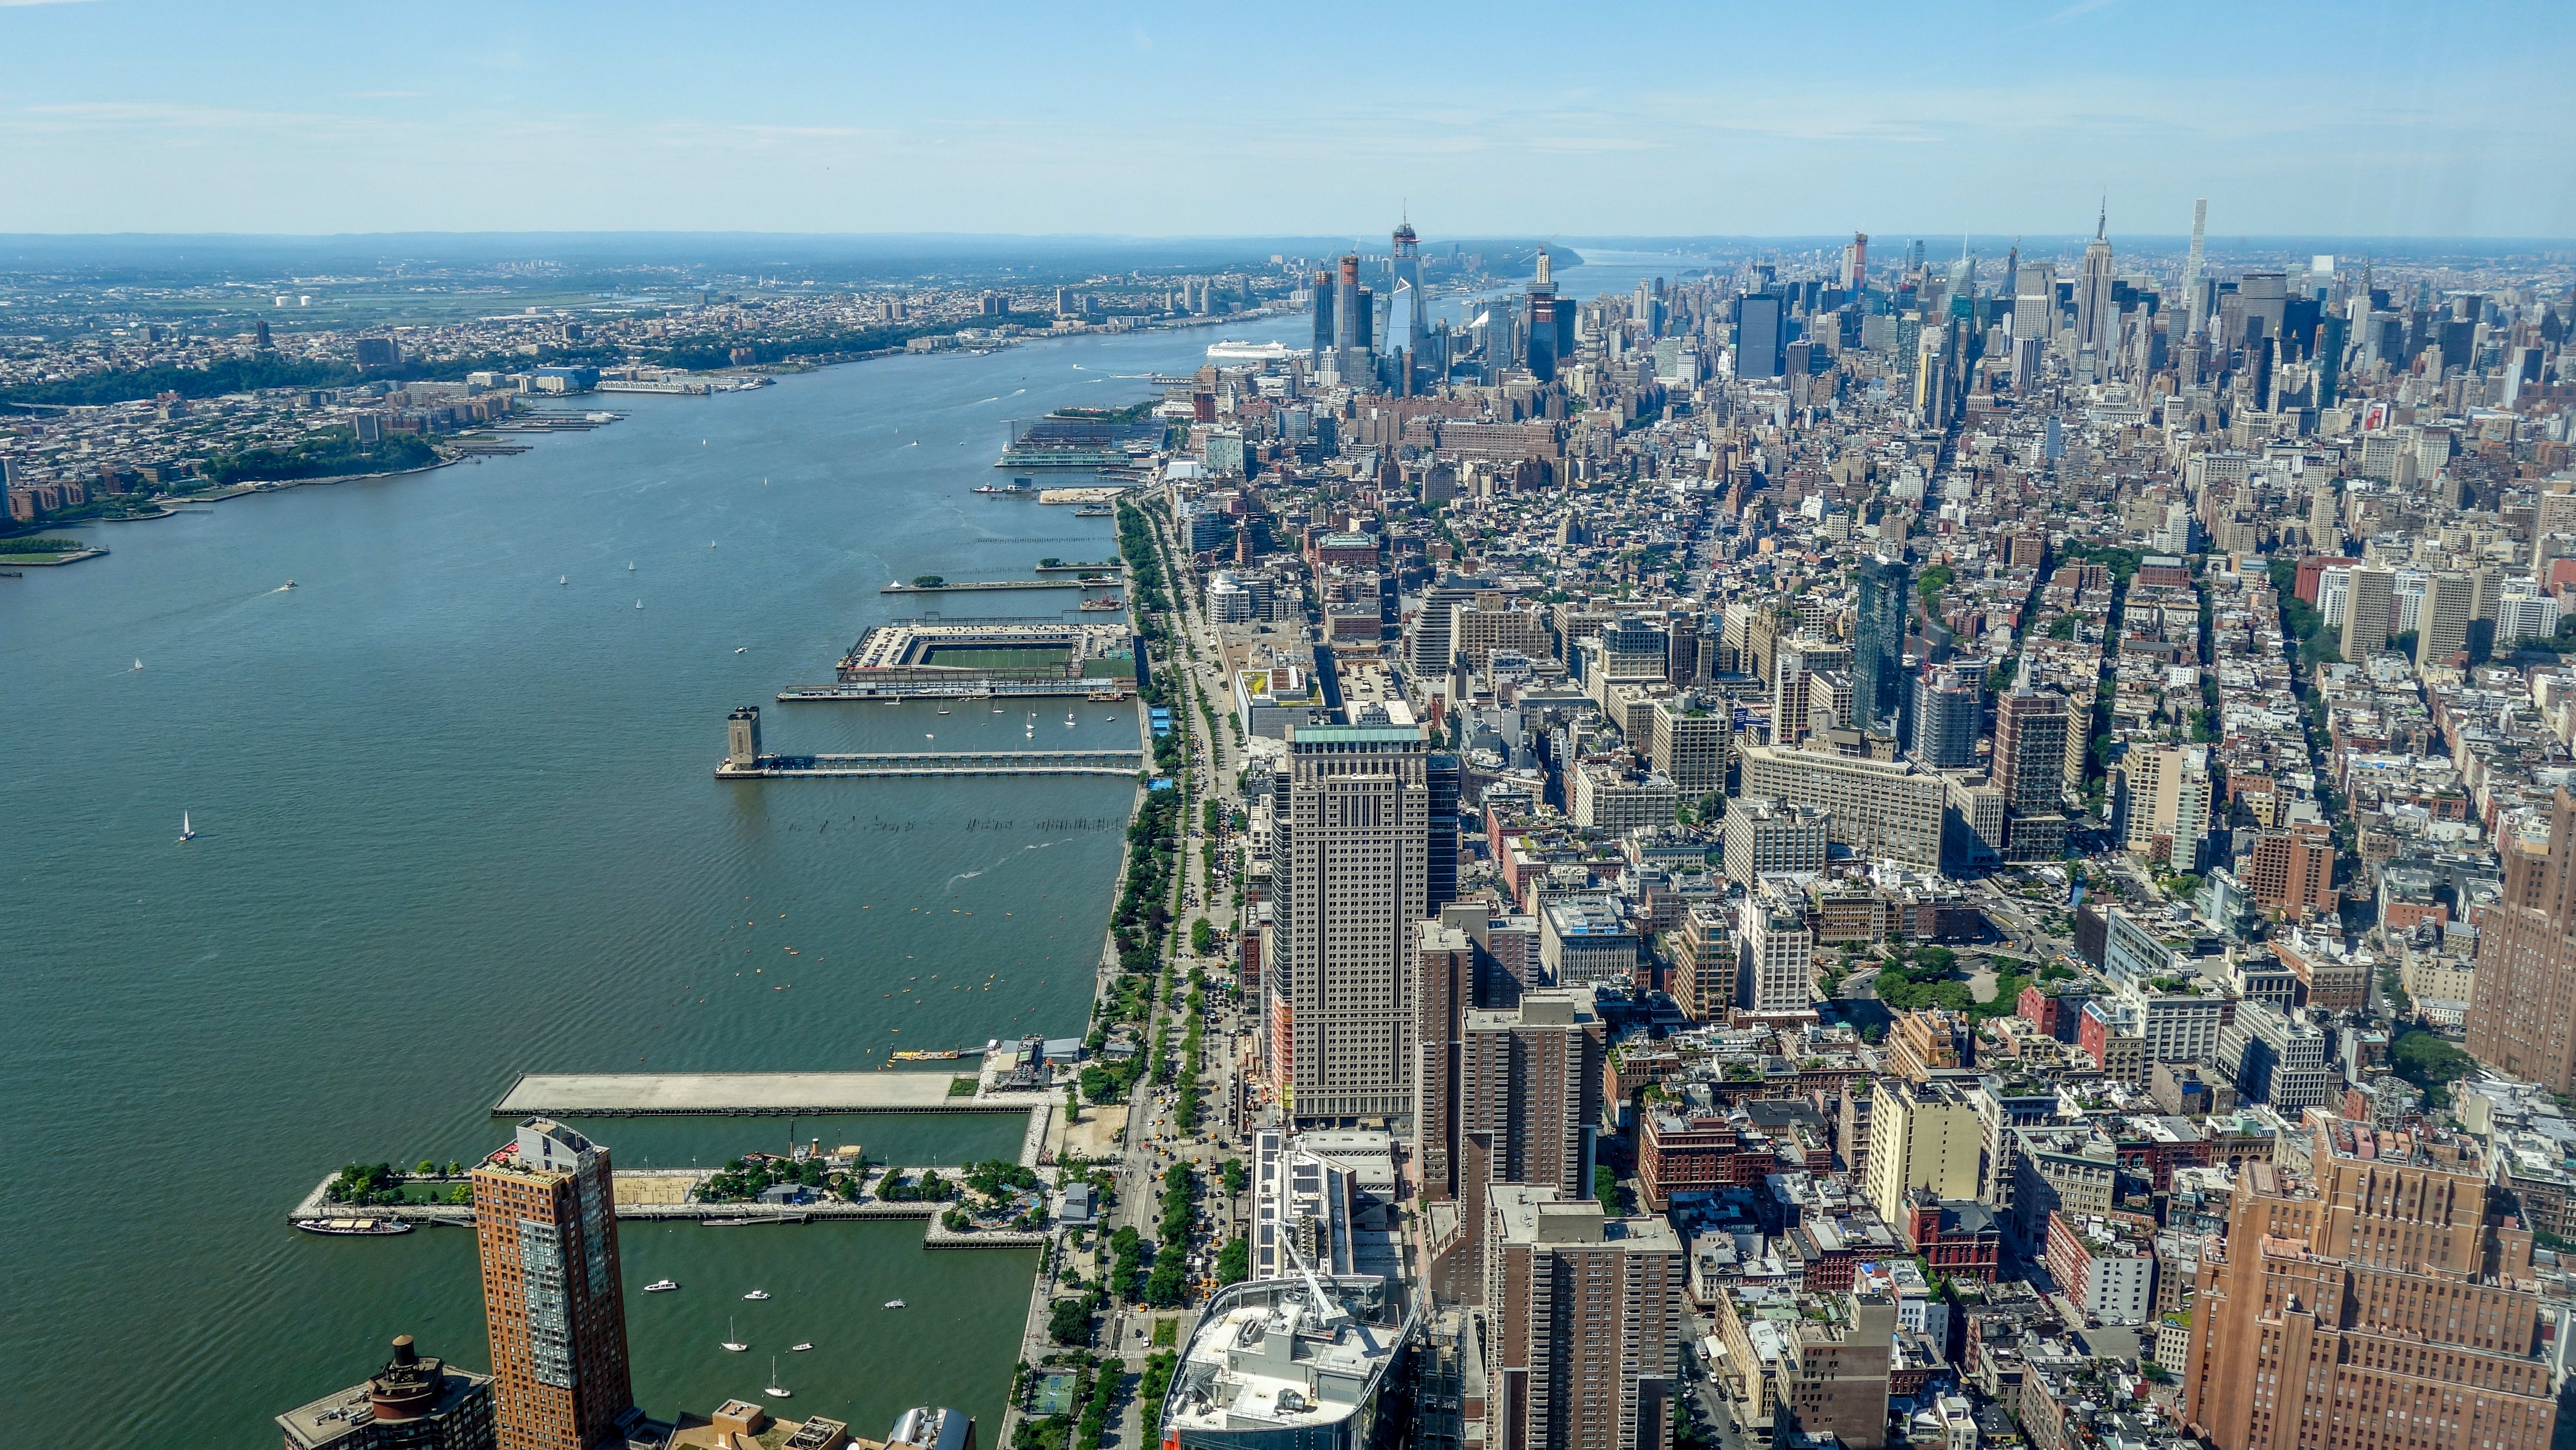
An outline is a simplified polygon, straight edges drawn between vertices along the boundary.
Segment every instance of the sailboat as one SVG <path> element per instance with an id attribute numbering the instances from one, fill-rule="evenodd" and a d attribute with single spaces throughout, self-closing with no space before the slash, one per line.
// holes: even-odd
<path id="1" fill-rule="evenodd" d="M 640 610 L 644 607 L 643 602 L 639 599 L 636 603 L 635 608 Z"/>
<path id="2" fill-rule="evenodd" d="M 568 584 L 568 576 L 559 576 L 558 582 L 560 586 Z"/>
<path id="3" fill-rule="evenodd" d="M 1075 726 L 1077 722 L 1073 713 L 1069 711 L 1065 723 L 1067 727 L 1071 727 Z"/>
<path id="4" fill-rule="evenodd" d="M 132 667 L 132 672 L 140 672 L 144 667 L 138 656 L 134 661 Z"/>
<path id="5" fill-rule="evenodd" d="M 628 568 L 629 572 L 634 572 L 636 568 L 635 562 L 630 561 Z"/>
<path id="6" fill-rule="evenodd" d="M 770 1397 L 782 1399 L 792 1397 L 792 1392 L 777 1383 L 778 1377 L 775 1370 L 775 1357 L 773 1356 L 770 1383 L 764 1390 L 764 1394 Z"/>
<path id="7" fill-rule="evenodd" d="M 185 843 L 196 838 L 197 834 L 193 829 L 187 812 L 183 811 L 183 818 L 181 835 L 177 838 L 180 843 Z"/>
<path id="8" fill-rule="evenodd" d="M 732 1337 L 736 1331 L 734 1327 L 734 1321 L 729 1317 L 728 1326 L 728 1340 L 721 1342 L 720 1347 L 729 1352 L 742 1352 L 747 1351 L 749 1345 L 737 1341 Z"/>

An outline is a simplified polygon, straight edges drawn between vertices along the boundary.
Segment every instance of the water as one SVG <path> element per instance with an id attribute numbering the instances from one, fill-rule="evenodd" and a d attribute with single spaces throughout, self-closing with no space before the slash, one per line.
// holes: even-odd
<path id="1" fill-rule="evenodd" d="M 1110 557 L 1114 521 L 965 491 L 991 478 L 1005 418 L 1150 395 L 1141 373 L 1194 369 L 1215 336 L 1302 339 L 1300 318 L 1216 331 L 1046 342 L 988 356 L 888 360 L 828 370 L 746 396 L 617 399 L 630 420 L 505 459 L 386 482 L 302 488 L 96 532 L 113 556 L 0 585 L 0 726 L 15 770 L 0 807 L 0 948 L 12 990 L 0 1030 L 0 1094 L 16 1191 L 0 1199 L 0 1352 L 18 1413 L 125 1442 L 273 1445 L 272 1415 L 364 1377 L 397 1332 L 465 1365 L 487 1365 L 470 1235 L 450 1228 L 353 1243 L 295 1234 L 283 1215 L 325 1172 L 346 1161 L 472 1159 L 502 1139 L 488 1109 L 519 1071 L 867 1068 L 895 1049 L 1081 1029 L 1133 786 L 1111 778 L 715 782 L 726 710 L 820 679 L 868 624 L 909 612 L 1035 614 L 1030 595 L 879 596 L 891 579 L 1025 577 L 1040 556 Z M 638 1399 L 665 1415 L 757 1389 L 775 1347 L 797 1411 L 845 1417 L 873 1437 L 904 1403 L 952 1402 L 996 1429 L 1035 1256 L 1014 1251 L 923 1252 L 918 1223 L 714 1230 L 633 1223 L 623 1237 L 630 1290 L 667 1273 L 684 1292 L 629 1298 Z M 973 749 L 1026 744 L 1026 710 L 764 703 L 774 750 Z M 1012 1153 L 1017 1117 L 800 1123 L 797 1132 L 921 1163 Z M 713 1159 L 786 1142 L 785 1121 L 587 1122 L 623 1161 Z M 1050 747 L 1132 748 L 1133 709 L 1058 701 L 1034 725 Z M 712 1348 L 733 1312 L 757 1357 Z M 174 845 L 183 809 L 203 835 Z"/>

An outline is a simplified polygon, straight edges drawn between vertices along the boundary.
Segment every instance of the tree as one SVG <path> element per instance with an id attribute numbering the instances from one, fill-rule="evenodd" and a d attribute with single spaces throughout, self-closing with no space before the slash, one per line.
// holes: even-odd
<path id="1" fill-rule="evenodd" d="M 1221 1167 L 1221 1178 L 1224 1191 L 1230 1196 L 1239 1196 L 1248 1187 L 1248 1173 L 1240 1159 L 1227 1159 Z"/>
<path id="2" fill-rule="evenodd" d="M 944 583 L 944 577 L 937 574 L 923 574 L 914 576 L 911 582 L 916 588 L 936 588 Z"/>
<path id="3" fill-rule="evenodd" d="M 434 1160 L 424 1159 L 418 1163 L 415 1172 L 415 1176 L 424 1177 L 434 1176 L 437 1171 L 437 1166 Z"/>
<path id="4" fill-rule="evenodd" d="M 1243 1282 L 1248 1278 L 1249 1251 L 1247 1238 L 1238 1237 L 1228 1241 L 1220 1251 L 1217 1262 L 1217 1279 L 1222 1286 Z"/>
<path id="5" fill-rule="evenodd" d="M 1606 1214 L 1617 1216 L 1620 1211 L 1619 1192 L 1615 1170 L 1606 1165 L 1597 1165 L 1594 1170 L 1594 1196 L 1600 1201 Z"/>

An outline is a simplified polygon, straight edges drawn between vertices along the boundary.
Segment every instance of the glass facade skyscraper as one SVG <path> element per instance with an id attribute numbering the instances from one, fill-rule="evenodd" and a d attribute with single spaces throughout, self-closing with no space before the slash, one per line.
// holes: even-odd
<path id="1" fill-rule="evenodd" d="M 1879 556 L 1861 561 L 1858 572 L 1858 617 L 1854 638 L 1853 685 L 1853 723 L 1867 733 L 1896 736 L 1905 704 L 1903 658 L 1912 570 L 1903 560 Z"/>

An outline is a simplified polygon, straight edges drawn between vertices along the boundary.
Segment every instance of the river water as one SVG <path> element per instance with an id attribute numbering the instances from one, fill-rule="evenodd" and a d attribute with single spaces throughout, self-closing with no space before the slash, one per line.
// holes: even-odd
<path id="1" fill-rule="evenodd" d="M 1040 557 L 1110 558 L 1112 521 L 966 491 L 991 478 L 1006 419 L 1150 396 L 1144 373 L 1191 371 L 1217 336 L 1304 341 L 1304 317 L 1211 330 L 1039 342 L 991 355 L 882 359 L 717 399 L 603 398 L 628 420 L 506 458 L 387 481 L 305 487 L 94 532 L 112 556 L 0 583 L 0 724 L 14 769 L 0 800 L 0 1105 L 12 1190 L 0 1202 L 0 1356 L 19 1417 L 121 1442 L 274 1445 L 272 1415 L 364 1378 L 397 1332 L 467 1366 L 488 1365 L 470 1233 L 437 1227 L 392 1240 L 320 1240 L 289 1229 L 285 1211 L 342 1162 L 471 1159 L 503 1139 L 490 1107 L 518 1072 L 872 1067 L 894 1049 L 1081 1028 L 1133 788 L 1111 778 L 714 782 L 729 707 L 761 702 L 769 747 L 795 751 L 1133 746 L 1133 710 L 1100 705 L 997 715 L 968 706 L 768 703 L 781 685 L 820 681 L 865 626 L 933 606 L 950 616 L 1069 609 L 1072 595 L 880 596 L 891 579 L 1024 577 Z M 918 1222 L 724 1230 L 630 1223 L 622 1235 L 637 1398 L 660 1415 L 756 1393 L 776 1352 L 797 1413 L 826 1413 L 873 1437 L 907 1404 L 956 1404 L 996 1430 L 1035 1259 L 1028 1251 L 924 1251 Z M 1015 1154 L 1020 1119 L 947 1115 L 800 1122 L 791 1131 L 914 1164 Z M 710 1161 L 789 1140 L 783 1120 L 588 1121 L 621 1163 Z M 1566 292 L 1625 290 L 1630 273 L 1577 268 Z M 715 1348 L 735 1320 L 750 1355 Z M 667 1275 L 680 1293 L 631 1292 Z M 183 809 L 201 837 L 174 843 Z"/>

